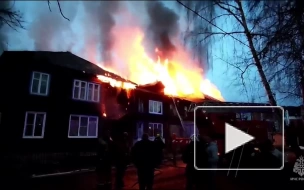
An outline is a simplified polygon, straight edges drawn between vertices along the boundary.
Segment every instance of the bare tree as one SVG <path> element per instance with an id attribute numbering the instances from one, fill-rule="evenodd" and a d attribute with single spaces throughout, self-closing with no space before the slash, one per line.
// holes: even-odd
<path id="1" fill-rule="evenodd" d="M 209 55 L 212 54 L 212 40 L 211 38 L 203 40 L 195 34 L 202 32 L 211 32 L 213 27 L 209 23 L 202 19 L 197 19 L 197 15 L 193 14 L 193 11 L 189 9 L 186 9 L 187 28 L 184 35 L 184 42 L 186 46 L 190 46 L 194 57 L 196 59 L 199 61 L 204 70 L 212 69 L 212 60 Z M 182 1 L 187 7 L 191 7 L 194 11 L 205 16 L 208 20 L 212 20 L 214 13 L 214 7 L 212 1 L 203 1 L 199 2 L 193 1 Z"/>
<path id="2" fill-rule="evenodd" d="M 0 2 L 0 28 L 1 28 L 6 25 L 15 30 L 19 28 L 25 29 L 24 28 L 23 24 L 24 22 L 21 12 L 17 10 L 14 8 L 14 4 L 15 2 L 11 0 L 5 0 Z M 61 7 L 60 0 L 56 0 L 61 16 L 65 19 L 69 21 L 69 17 L 68 19 L 63 13 Z M 47 0 L 48 6 L 50 11 L 52 11 L 50 6 L 51 2 L 50 0 Z"/>
<path id="3" fill-rule="evenodd" d="M 0 28 L 1 28 L 5 25 L 7 25 L 13 29 L 15 30 L 18 28 L 23 28 L 23 22 L 22 16 L 20 12 L 14 9 L 14 6 L 11 1 L 1 1 L 0 4 Z"/>
<path id="4" fill-rule="evenodd" d="M 244 76 L 251 67 L 255 67 L 257 71 L 268 98 L 271 105 L 276 106 L 277 104 L 272 91 L 270 84 L 263 67 L 263 62 L 260 56 L 260 45 L 258 41 L 268 37 L 268 31 L 263 31 L 257 26 L 261 23 L 269 22 L 272 18 L 270 14 L 266 13 L 262 10 L 264 6 L 272 7 L 276 6 L 276 2 L 250 1 L 242 2 L 239 0 L 228 1 L 222 0 L 215 0 L 204 9 L 210 10 L 212 5 L 215 10 L 211 18 L 201 14 L 187 4 L 181 1 L 176 1 L 199 18 L 210 24 L 212 26 L 212 30 L 206 31 L 202 30 L 197 32 L 192 32 L 192 35 L 200 36 L 201 41 L 216 36 L 224 37 L 229 36 L 243 48 L 244 53 L 242 56 L 238 55 L 238 59 L 244 61 L 235 61 L 239 63 L 232 64 L 242 72 L 240 77 L 244 84 Z M 234 26 L 231 31 L 226 31 L 217 25 L 218 19 L 228 19 L 237 26 Z M 196 2 L 194 7 L 199 6 L 200 2 Z"/>
<path id="5" fill-rule="evenodd" d="M 273 23 L 272 27 L 268 27 L 268 30 L 273 30 L 273 35 L 263 42 L 263 49 L 261 49 L 261 58 L 265 60 L 264 65 L 265 67 L 270 68 L 268 73 L 270 81 L 274 84 L 274 89 L 280 93 L 284 93 L 288 99 L 302 99 L 304 105 L 304 16 L 304 3 L 299 0 L 295 0 L 291 1 L 282 2 L 276 11 L 274 11 L 277 22 Z M 265 59 L 266 56 L 269 59 Z"/>

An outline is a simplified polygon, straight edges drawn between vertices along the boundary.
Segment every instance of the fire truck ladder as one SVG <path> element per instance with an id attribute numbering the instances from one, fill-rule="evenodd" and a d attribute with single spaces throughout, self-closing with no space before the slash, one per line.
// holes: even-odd
<path id="1" fill-rule="evenodd" d="M 242 147 L 239 157 L 238 163 L 237 164 L 237 168 L 235 172 L 235 178 L 237 178 L 239 166 L 240 166 L 241 160 L 242 158 L 245 145 L 245 143 Z M 230 163 L 229 169 L 227 173 L 227 176 L 229 176 L 230 172 L 230 170 L 232 166 L 234 159 L 235 153 L 237 150 L 236 148 L 233 152 L 233 153 Z M 249 127 L 247 130 L 247 134 L 249 131 Z"/>
<path id="2" fill-rule="evenodd" d="M 179 118 L 181 125 L 184 131 L 185 131 L 185 129 L 184 125 L 183 120 L 178 110 L 174 97 L 172 97 L 172 100 L 174 104 L 175 109 Z"/>

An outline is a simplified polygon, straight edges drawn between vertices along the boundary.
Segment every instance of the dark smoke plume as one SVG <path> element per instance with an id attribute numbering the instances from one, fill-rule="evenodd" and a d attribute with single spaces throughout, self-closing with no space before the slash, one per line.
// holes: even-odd
<path id="1" fill-rule="evenodd" d="M 114 16 L 117 11 L 118 11 L 120 1 L 101 1 L 100 8 L 99 13 L 100 11 L 99 19 L 100 19 L 98 24 L 100 24 L 100 32 L 102 48 L 102 55 L 105 66 L 109 66 L 112 62 L 111 53 L 113 47 L 114 41 L 115 40 L 112 34 L 112 29 L 115 25 L 115 21 Z"/>
<path id="2" fill-rule="evenodd" d="M 147 2 L 147 11 L 149 19 L 149 23 L 148 30 L 151 34 L 155 44 L 154 44 L 161 52 L 161 56 L 164 58 L 170 58 L 174 52 L 175 51 L 175 47 L 171 40 L 173 40 L 171 38 L 178 34 L 179 30 L 179 26 L 178 22 L 179 20 L 179 16 L 172 10 L 164 6 L 165 5 L 161 2 L 158 1 L 154 2 Z"/>
<path id="3" fill-rule="evenodd" d="M 119 8 L 120 2 L 118 1 L 102 1 L 98 2 L 84 2 L 83 5 L 85 8 L 87 18 L 88 18 L 85 24 L 89 29 L 98 31 L 92 36 L 86 36 L 86 40 L 89 44 L 87 45 L 90 46 L 95 45 L 96 40 L 100 39 L 100 45 L 101 51 L 100 53 L 102 57 L 104 65 L 107 66 L 111 65 L 112 60 L 111 53 L 113 46 L 115 40 L 112 34 L 112 30 L 115 25 L 115 20 L 114 16 L 117 12 Z M 89 54 L 91 53 L 86 53 Z"/>

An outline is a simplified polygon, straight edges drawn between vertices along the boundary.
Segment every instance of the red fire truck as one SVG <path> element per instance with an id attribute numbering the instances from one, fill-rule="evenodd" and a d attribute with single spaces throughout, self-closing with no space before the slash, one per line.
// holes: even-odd
<path id="1" fill-rule="evenodd" d="M 262 118 L 253 117 L 251 116 L 250 120 L 244 120 L 244 118 L 238 117 L 237 113 L 233 112 L 212 113 L 208 113 L 203 111 L 199 112 L 196 112 L 196 124 L 200 135 L 206 135 L 215 134 L 216 139 L 218 144 L 219 155 L 224 155 L 225 149 L 224 151 L 225 144 L 224 146 L 225 140 L 225 123 L 228 123 L 251 135 L 255 137 L 255 141 L 262 142 L 268 139 L 272 139 L 272 135 L 273 130 L 274 122 L 261 120 Z M 209 102 L 202 106 L 245 106 L 268 106 L 270 105 L 262 104 L 236 103 L 221 102 Z M 190 137 L 188 138 L 175 138 L 173 143 L 179 144 L 178 145 L 181 150 L 191 141 Z"/>

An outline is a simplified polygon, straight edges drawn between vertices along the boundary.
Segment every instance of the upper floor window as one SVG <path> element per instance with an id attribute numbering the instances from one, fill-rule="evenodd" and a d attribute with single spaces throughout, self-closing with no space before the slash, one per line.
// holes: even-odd
<path id="1" fill-rule="evenodd" d="M 44 137 L 44 133 L 46 117 L 46 113 L 44 112 L 26 112 L 25 119 L 23 135 L 23 138 L 42 138 Z"/>
<path id="2" fill-rule="evenodd" d="M 143 113 L 144 111 L 144 105 L 142 100 L 140 99 L 138 99 L 138 112 Z"/>
<path id="3" fill-rule="evenodd" d="M 46 96 L 48 94 L 49 88 L 49 83 L 50 75 L 45 73 L 37 72 L 33 72 L 32 76 L 31 85 L 30 93 L 33 94 L 38 95 L 42 95 Z"/>
<path id="4" fill-rule="evenodd" d="M 162 114 L 163 112 L 163 103 L 159 101 L 149 100 L 149 113 L 154 114 Z"/>
<path id="5" fill-rule="evenodd" d="M 98 117 L 96 116 L 75 115 L 74 115 L 70 115 L 70 120 L 68 136 L 70 138 L 97 138 L 98 134 Z"/>
<path id="6" fill-rule="evenodd" d="M 99 102 L 100 96 L 100 85 L 96 83 L 87 82 L 78 80 L 74 80 L 73 91 L 73 99 L 84 100 L 86 101 Z"/>
<path id="7" fill-rule="evenodd" d="M 239 120 L 251 120 L 251 113 L 237 113 L 236 115 L 236 119 Z"/>

